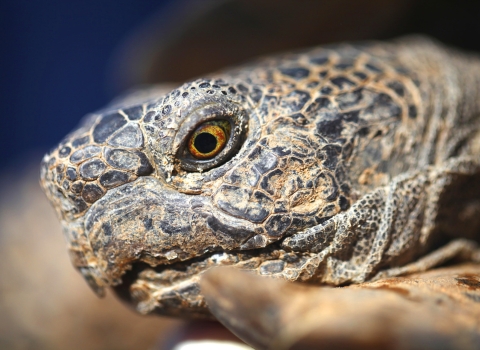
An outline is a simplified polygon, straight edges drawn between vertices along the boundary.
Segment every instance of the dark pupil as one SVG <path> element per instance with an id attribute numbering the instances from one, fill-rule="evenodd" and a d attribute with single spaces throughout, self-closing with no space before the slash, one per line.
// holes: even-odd
<path id="1" fill-rule="evenodd" d="M 197 150 L 201 153 L 209 153 L 213 151 L 216 147 L 217 145 L 217 141 L 215 137 L 212 134 L 208 133 L 201 133 L 196 136 L 196 137 L 194 141 L 194 145 Z"/>

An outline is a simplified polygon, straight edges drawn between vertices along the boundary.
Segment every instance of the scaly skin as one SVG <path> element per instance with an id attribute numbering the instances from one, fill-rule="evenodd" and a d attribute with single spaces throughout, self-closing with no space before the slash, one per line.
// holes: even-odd
<path id="1" fill-rule="evenodd" d="M 150 99 L 135 98 L 91 115 L 42 161 L 41 183 L 62 221 L 72 260 L 99 296 L 107 286 L 112 286 L 141 312 L 193 317 L 210 316 L 198 286 L 199 276 L 212 266 L 229 265 L 288 280 L 342 285 L 427 269 L 457 254 L 475 260 L 479 258 L 473 241 L 454 241 L 428 257 L 417 260 L 454 237 L 478 238 L 480 230 L 480 61 L 421 38 L 406 38 L 393 43 L 344 44 L 278 56 L 190 82 Z M 207 120 L 229 120 L 232 130 L 229 141 L 217 157 L 207 160 L 194 160 L 185 145 L 195 129 Z"/>

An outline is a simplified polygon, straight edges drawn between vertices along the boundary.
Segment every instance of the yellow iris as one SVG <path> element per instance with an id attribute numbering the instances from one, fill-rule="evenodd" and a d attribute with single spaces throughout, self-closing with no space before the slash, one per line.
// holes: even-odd
<path id="1" fill-rule="evenodd" d="M 193 133 L 188 142 L 188 148 L 193 157 L 200 159 L 209 159 L 220 153 L 227 143 L 230 132 L 230 122 L 223 120 L 218 121 L 207 122 L 199 126 Z"/>

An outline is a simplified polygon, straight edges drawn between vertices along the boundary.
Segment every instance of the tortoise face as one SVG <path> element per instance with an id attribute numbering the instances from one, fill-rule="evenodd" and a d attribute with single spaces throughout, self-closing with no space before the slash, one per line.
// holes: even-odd
<path id="1" fill-rule="evenodd" d="M 52 152 L 43 159 L 42 184 L 61 218 L 73 263 L 100 295 L 106 286 L 128 287 L 128 297 L 144 314 L 154 310 L 163 314 L 207 314 L 197 283 L 202 271 L 217 265 L 232 265 L 294 280 L 302 278 L 299 271 L 308 271 L 310 252 L 297 252 L 282 243 L 284 238 L 324 222 L 336 214 L 348 209 L 359 193 L 345 173 L 348 163 L 350 176 L 357 176 L 389 155 L 380 151 L 382 139 L 375 136 L 388 133 L 404 117 L 405 112 L 392 91 L 380 93 L 376 84 L 385 66 L 354 49 L 346 47 L 345 55 L 351 58 L 343 65 L 344 56 L 321 50 L 281 59 L 242 68 L 217 78 L 193 81 L 147 102 L 108 109 L 90 116 Z M 364 149 L 366 157 L 357 157 L 353 149 Z M 347 79 L 345 70 L 355 70 Z M 392 77 L 398 73 L 390 68 Z M 380 175 L 373 180 L 383 181 Z"/>
<path id="2" fill-rule="evenodd" d="M 262 248 L 286 236 L 323 221 L 348 206 L 349 202 L 337 179 L 341 171 L 342 146 L 330 144 L 303 115 L 296 113 L 310 98 L 307 93 L 293 90 L 286 94 L 279 85 L 276 92 L 260 104 L 248 94 L 244 85 L 239 87 L 219 80 L 201 80 L 186 84 L 153 102 L 104 112 L 88 117 L 80 127 L 66 138 L 58 148 L 43 159 L 42 183 L 62 219 L 74 262 L 98 292 L 103 286 L 118 284 L 127 267 L 134 262 L 143 262 L 153 266 L 183 261 L 217 252 Z"/>
<path id="3" fill-rule="evenodd" d="M 155 312 L 172 315 L 205 316 L 208 312 L 197 282 L 203 271 L 218 265 L 229 265 L 291 280 L 344 281 L 327 277 L 335 274 L 335 268 L 321 266 L 337 229 L 336 214 L 346 210 L 361 196 L 388 183 L 390 178 L 415 167 L 415 156 L 402 157 L 410 152 L 417 136 L 411 137 L 418 119 L 424 120 L 419 77 L 404 66 L 403 60 L 412 61 L 409 53 L 399 61 L 395 45 L 358 45 L 323 48 L 271 58 L 205 79 L 196 80 L 147 101 L 128 97 L 120 107 L 113 107 L 90 116 L 53 151 L 44 158 L 41 171 L 42 185 L 61 218 L 73 263 L 97 293 L 102 294 L 105 287 L 112 286 L 144 313 Z M 302 235 L 303 229 L 318 226 L 322 233 L 318 235 Z"/>

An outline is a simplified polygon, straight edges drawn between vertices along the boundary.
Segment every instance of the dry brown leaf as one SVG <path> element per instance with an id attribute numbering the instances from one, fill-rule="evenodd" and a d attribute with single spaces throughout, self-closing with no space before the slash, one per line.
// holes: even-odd
<path id="1" fill-rule="evenodd" d="M 337 349 L 341 348 L 372 349 L 480 349 L 480 265 L 466 264 L 430 271 L 405 277 L 393 278 L 341 288 L 333 288 L 303 285 L 254 276 L 238 270 L 219 268 L 207 272 L 202 281 L 202 288 L 212 313 L 228 328 L 243 340 L 257 349 Z"/>

